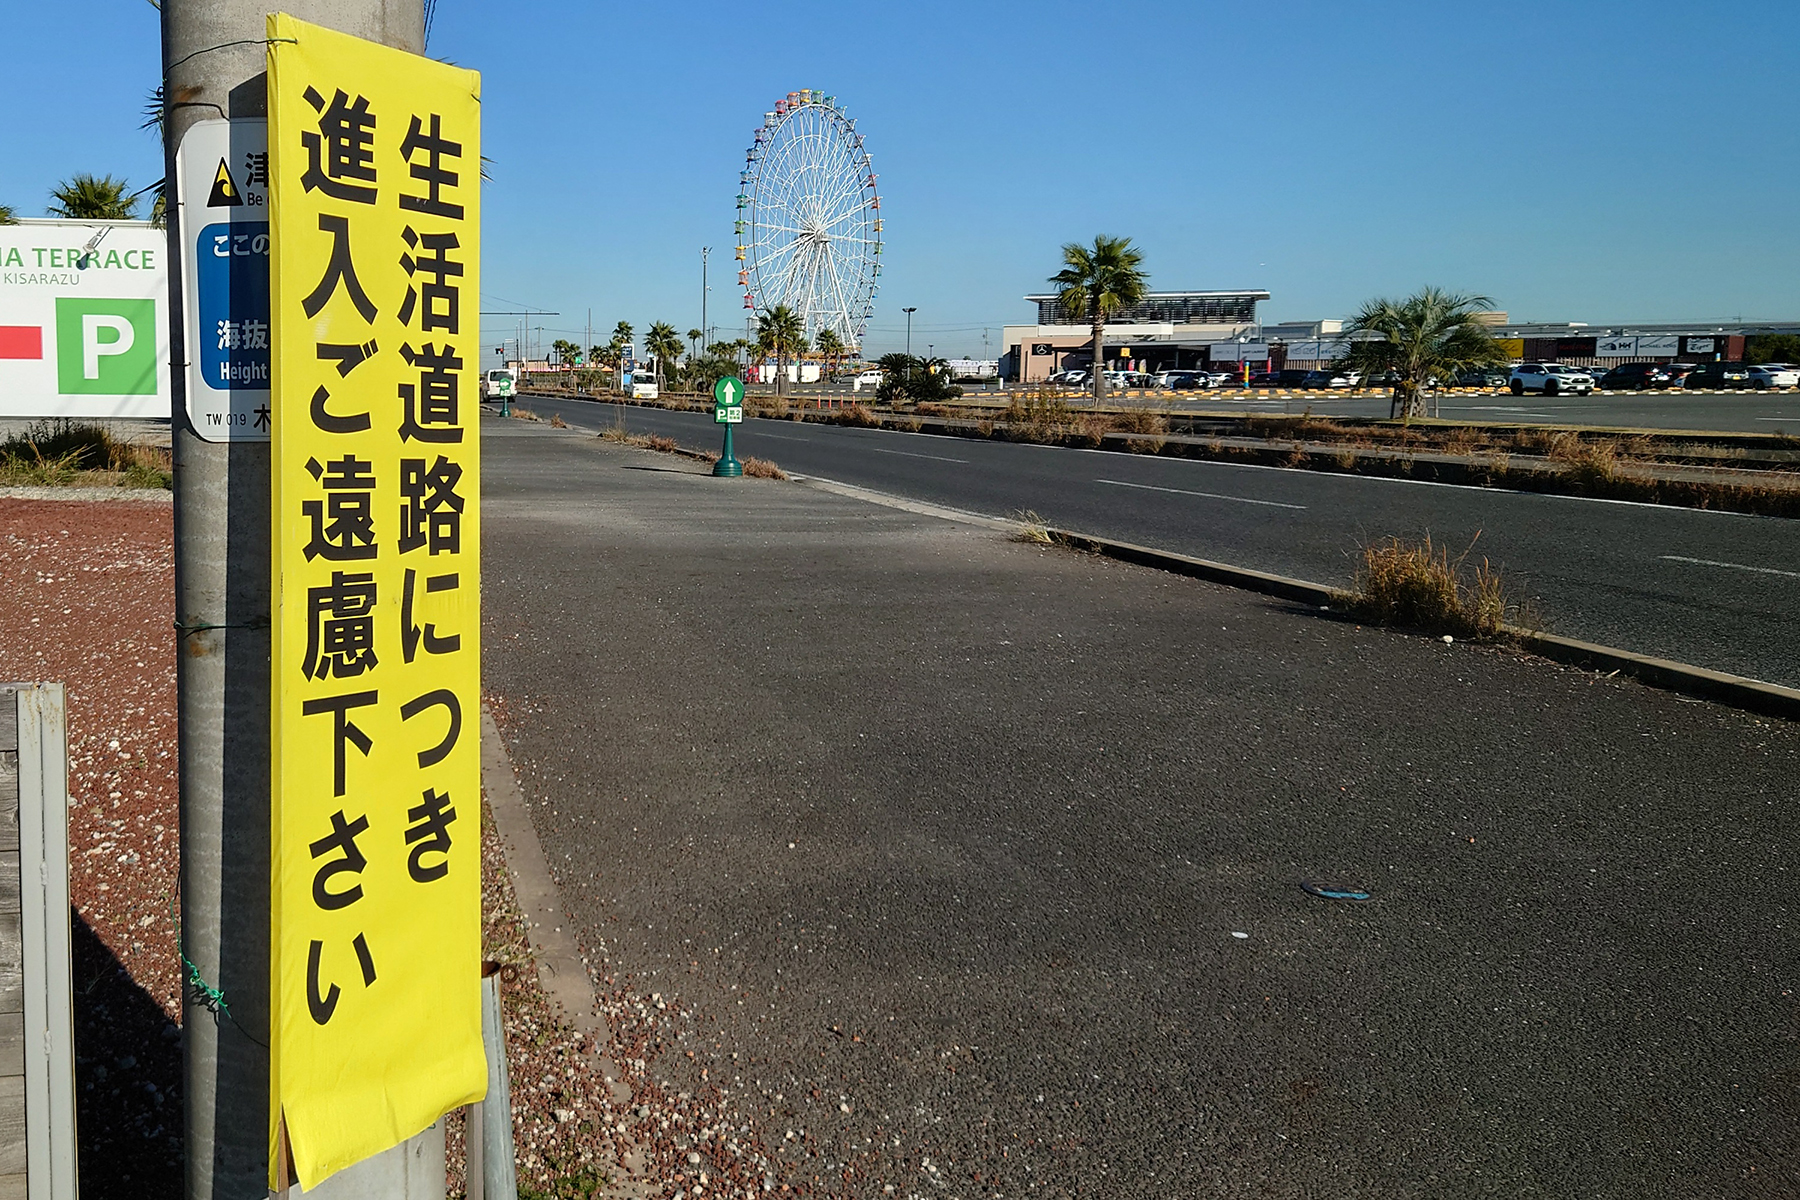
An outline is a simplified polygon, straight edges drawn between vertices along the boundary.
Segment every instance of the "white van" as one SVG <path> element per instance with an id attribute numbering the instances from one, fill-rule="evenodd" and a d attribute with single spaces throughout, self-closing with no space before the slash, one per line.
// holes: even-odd
<path id="1" fill-rule="evenodd" d="M 494 399 L 511 397 L 516 394 L 516 375 L 512 368 L 496 368 L 483 373 L 480 383 L 480 399 Z"/>

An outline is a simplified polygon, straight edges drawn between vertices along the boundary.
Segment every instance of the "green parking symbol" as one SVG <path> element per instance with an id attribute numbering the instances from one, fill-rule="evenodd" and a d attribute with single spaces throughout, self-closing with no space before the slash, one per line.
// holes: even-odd
<path id="1" fill-rule="evenodd" d="M 99 299 L 60 297 L 56 298 L 56 338 L 59 394 L 155 395 L 157 391 L 156 316 L 154 299 Z"/>

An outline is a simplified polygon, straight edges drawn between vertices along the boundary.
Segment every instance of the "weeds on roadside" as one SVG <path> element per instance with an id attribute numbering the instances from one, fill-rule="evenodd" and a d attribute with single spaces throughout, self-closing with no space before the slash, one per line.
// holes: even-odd
<path id="1" fill-rule="evenodd" d="M 1017 526 L 1011 536 L 1011 540 L 1038 545 L 1050 545 L 1055 543 L 1045 519 L 1033 510 L 1018 510 L 1010 516 Z"/>
<path id="2" fill-rule="evenodd" d="M 871 410 L 859 403 L 853 403 L 845 408 L 832 411 L 820 419 L 825 423 L 854 427 L 879 427 L 882 422 Z"/>
<path id="3" fill-rule="evenodd" d="M 39 422 L 0 441 L 0 486 L 65 486 L 80 482 L 131 488 L 168 488 L 172 486 L 172 457 L 168 450 L 118 440 L 103 426 L 93 423 L 61 419 Z"/>
<path id="4" fill-rule="evenodd" d="M 537 422 L 542 420 L 535 412 L 518 406 L 511 407 L 511 416 L 515 419 Z"/>
<path id="5" fill-rule="evenodd" d="M 545 1165 L 557 1172 L 555 1181 L 542 1191 L 521 1179 L 517 1186 L 518 1200 L 598 1200 L 602 1193 L 611 1187 L 613 1180 L 610 1174 L 594 1166 L 581 1166 L 566 1173 L 557 1169 L 560 1165 L 548 1161 Z"/>
<path id="6" fill-rule="evenodd" d="M 568 428 L 568 425 L 560 415 L 553 414 L 550 423 L 551 427 L 561 429 Z"/>
<path id="7" fill-rule="evenodd" d="M 790 476 L 773 462 L 752 456 L 747 456 L 742 460 L 743 474 L 750 477 L 784 481 L 788 480 Z"/>
<path id="8" fill-rule="evenodd" d="M 1484 558 L 1466 582 L 1462 568 L 1474 544 L 1453 562 L 1446 547 L 1434 543 L 1429 535 L 1420 543 L 1394 538 L 1365 547 L 1354 594 L 1350 598 L 1350 611 L 1365 622 L 1468 637 L 1493 638 L 1504 633 L 1510 615 L 1522 614 L 1521 606 L 1511 601 L 1503 575 Z"/>
<path id="9" fill-rule="evenodd" d="M 790 404 L 788 398 L 768 395 L 752 395 L 744 397 L 744 405 L 749 416 L 772 418 L 787 418 L 790 414 Z"/>

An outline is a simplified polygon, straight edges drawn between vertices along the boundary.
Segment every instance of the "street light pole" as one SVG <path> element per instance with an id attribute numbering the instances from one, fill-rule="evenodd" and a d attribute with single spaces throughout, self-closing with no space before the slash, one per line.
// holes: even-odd
<path id="1" fill-rule="evenodd" d="M 906 348 L 907 364 L 906 380 L 910 381 L 910 373 L 911 361 L 910 344 L 912 316 L 916 310 L 916 306 L 902 308 L 907 318 Z"/>
<path id="2" fill-rule="evenodd" d="M 702 294 L 701 349 L 704 350 L 708 344 L 707 329 L 707 294 L 709 290 L 707 282 L 707 262 L 711 247 L 702 246 Z"/>
<path id="3" fill-rule="evenodd" d="M 172 252 L 169 304 L 174 480 L 175 617 L 178 694 L 181 946 L 193 977 L 215 991 L 186 988 L 182 1025 L 185 1197 L 189 1200 L 230 1200 L 267 1194 L 269 1129 L 270 840 L 271 448 L 267 441 L 205 441 L 187 418 L 187 355 L 182 273 L 192 267 Z M 176 149 L 193 124 L 207 118 L 262 119 L 267 115 L 265 11 L 264 0 L 162 0 L 161 15 L 165 174 L 174 189 Z M 416 54 L 425 53 L 422 0 L 284 0 L 283 8 L 297 18 Z M 319 1196 L 367 1196 L 368 1171 L 354 1169 L 316 1189 Z M 180 204 L 168 205 L 169 246 L 193 244 Z"/>

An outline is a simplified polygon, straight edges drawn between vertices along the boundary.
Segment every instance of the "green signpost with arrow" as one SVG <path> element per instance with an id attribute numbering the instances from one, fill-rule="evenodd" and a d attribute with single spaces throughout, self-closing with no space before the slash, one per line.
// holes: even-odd
<path id="1" fill-rule="evenodd" d="M 740 379 L 728 375 L 717 381 L 714 388 L 715 406 L 715 421 L 725 427 L 723 451 L 712 475 L 720 477 L 737 477 L 743 474 L 743 464 L 735 458 L 733 447 L 733 426 L 743 421 L 744 385 Z"/>

